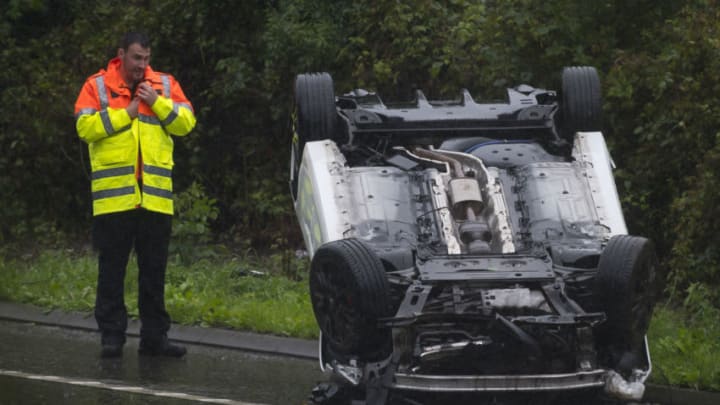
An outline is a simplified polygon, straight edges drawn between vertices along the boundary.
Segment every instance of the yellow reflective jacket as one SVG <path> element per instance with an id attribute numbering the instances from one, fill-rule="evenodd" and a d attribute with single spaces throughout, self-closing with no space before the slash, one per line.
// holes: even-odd
<path id="1" fill-rule="evenodd" d="M 132 99 L 131 90 L 123 81 L 120 71 L 121 62 L 117 57 L 110 61 L 106 70 L 102 70 L 87 79 L 75 104 L 76 127 L 79 137 L 88 144 L 92 172 L 91 185 L 94 215 L 125 211 L 141 207 L 148 210 L 173 215 L 172 183 L 173 153 L 173 141 L 170 135 L 185 136 L 194 128 L 196 121 L 192 106 L 184 94 L 180 86 L 171 75 L 153 71 L 148 65 L 145 72 L 145 80 L 158 92 L 158 97 L 152 107 L 140 102 L 137 118 L 131 119 L 126 109 Z"/>

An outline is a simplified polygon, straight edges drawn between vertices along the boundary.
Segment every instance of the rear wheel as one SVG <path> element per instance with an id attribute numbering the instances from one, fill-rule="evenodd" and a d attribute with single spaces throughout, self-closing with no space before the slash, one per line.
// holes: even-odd
<path id="1" fill-rule="evenodd" d="M 337 115 L 335 104 L 334 87 L 332 77 L 327 73 L 306 73 L 296 76 L 294 96 L 295 96 L 292 120 L 292 127 L 293 136 L 291 153 L 292 157 L 291 168 L 291 189 L 294 196 L 297 192 L 297 177 L 305 142 L 334 138 L 336 130 Z"/>
<path id="2" fill-rule="evenodd" d="M 390 316 L 391 307 L 388 282 L 382 264 L 376 254 L 358 239 L 345 239 L 326 243 L 318 249 L 312 260 L 310 274 L 310 291 L 312 304 L 316 319 L 326 341 L 333 353 L 343 356 L 356 356 L 363 360 L 371 361 L 383 356 L 390 340 L 390 330 L 386 328 L 379 328 L 377 324 L 378 318 Z"/>
<path id="3" fill-rule="evenodd" d="M 611 238 L 600 257 L 595 283 L 595 292 L 594 297 L 597 308 L 605 311 L 607 320 L 600 330 L 602 342 L 622 350 L 635 350 L 642 347 L 659 291 L 658 274 L 658 264 L 652 242 L 645 238 L 627 235 L 618 235 Z"/>
<path id="4" fill-rule="evenodd" d="M 562 99 L 561 112 L 563 124 L 562 129 L 564 138 L 572 143 L 575 133 L 579 131 L 601 131 L 602 121 L 602 102 L 600 82 L 597 70 L 593 67 L 587 66 L 565 67 L 562 73 Z"/>

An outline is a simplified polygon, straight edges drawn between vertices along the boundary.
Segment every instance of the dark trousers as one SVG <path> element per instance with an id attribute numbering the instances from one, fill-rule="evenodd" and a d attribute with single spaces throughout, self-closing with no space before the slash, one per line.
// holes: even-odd
<path id="1" fill-rule="evenodd" d="M 132 248 L 136 252 L 139 271 L 138 280 L 139 287 L 138 298 L 138 306 L 141 322 L 141 339 L 148 342 L 163 339 L 170 327 L 170 318 L 165 308 L 164 295 L 165 275 L 172 221 L 172 216 L 153 212 L 142 209 L 136 209 L 130 211 L 94 216 L 93 229 L 93 242 L 99 254 L 99 271 L 96 296 L 95 317 L 102 335 L 102 343 L 124 343 L 127 324 L 127 311 L 124 301 L 124 283 L 127 265 Z"/>

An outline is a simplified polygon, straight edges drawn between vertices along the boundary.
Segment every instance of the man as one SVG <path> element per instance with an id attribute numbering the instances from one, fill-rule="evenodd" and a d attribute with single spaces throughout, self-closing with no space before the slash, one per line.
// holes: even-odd
<path id="1" fill-rule="evenodd" d="M 186 348 L 168 342 L 167 335 L 171 320 L 165 308 L 164 297 L 165 274 L 173 211 L 172 189 L 173 143 L 171 135 L 184 136 L 192 130 L 196 122 L 193 109 L 179 85 L 171 75 L 154 71 L 149 65 L 151 51 L 149 39 L 141 33 L 127 33 L 122 39 L 115 58 L 109 61 L 108 67 L 87 79 L 75 104 L 76 126 L 80 138 L 88 144 L 92 172 L 91 183 L 93 206 L 93 240 L 98 253 L 99 270 L 95 310 L 95 317 L 101 333 L 102 357 L 118 357 L 122 355 L 127 323 L 127 312 L 124 302 L 124 281 L 127 263 L 132 249 L 136 252 L 139 271 L 138 304 L 141 322 L 139 354 L 181 357 L 186 353 Z"/>

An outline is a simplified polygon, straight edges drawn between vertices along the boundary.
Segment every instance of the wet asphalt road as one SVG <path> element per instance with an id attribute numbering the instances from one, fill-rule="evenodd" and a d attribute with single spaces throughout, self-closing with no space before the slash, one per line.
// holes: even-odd
<path id="1" fill-rule="evenodd" d="M 285 357 L 254 354 L 236 350 L 189 345 L 189 354 L 183 359 L 150 358 L 137 356 L 137 339 L 129 338 L 122 359 L 100 360 L 97 333 L 10 321 L 0 321 L 0 404 L 188 404 L 221 403 L 241 405 L 258 404 L 306 404 L 314 386 L 328 379 L 319 371 L 316 361 Z M 483 404 L 503 405 L 540 404 L 568 405 L 575 404 L 614 405 L 618 403 L 600 398 L 597 391 L 560 395 L 530 394 L 499 397 L 487 396 L 436 396 L 425 394 L 411 398 L 393 396 L 388 405 Z M 348 401 L 335 401 L 344 405 Z"/>
<path id="2" fill-rule="evenodd" d="M 137 356 L 137 339 L 130 338 L 126 344 L 123 359 L 99 359 L 98 335 L 94 333 L 21 323 L 0 321 L 0 404 L 174 404 L 221 403 L 221 399 L 231 400 L 223 403 L 303 404 L 312 389 L 323 377 L 314 361 L 254 354 L 238 351 L 190 345 L 188 355 L 183 359 L 148 358 Z"/>

